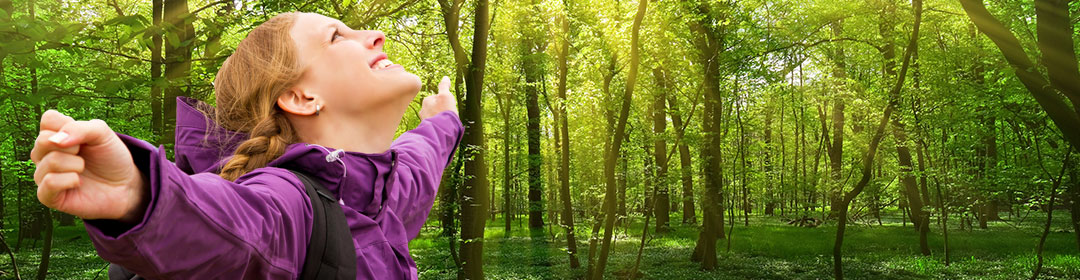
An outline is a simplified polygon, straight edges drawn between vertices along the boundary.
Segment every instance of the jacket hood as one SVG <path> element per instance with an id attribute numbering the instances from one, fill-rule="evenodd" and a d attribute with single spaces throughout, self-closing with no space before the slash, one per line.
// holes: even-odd
<path id="1" fill-rule="evenodd" d="M 217 173 L 225 162 L 227 158 L 231 156 L 239 144 L 248 138 L 246 133 L 231 131 L 219 126 L 207 115 L 213 115 L 215 108 L 199 100 L 187 97 L 177 97 L 176 110 L 175 142 L 174 151 L 176 165 L 182 170 L 190 174 L 206 172 Z"/>

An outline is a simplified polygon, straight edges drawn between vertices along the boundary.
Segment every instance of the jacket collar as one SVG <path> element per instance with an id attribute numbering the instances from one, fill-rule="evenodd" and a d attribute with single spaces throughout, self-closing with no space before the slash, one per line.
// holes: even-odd
<path id="1" fill-rule="evenodd" d="M 271 162 L 266 166 L 283 168 L 302 172 L 316 179 L 335 195 L 345 205 L 369 215 L 377 215 L 386 198 L 386 188 L 394 184 L 393 173 L 396 167 L 397 151 L 392 148 L 382 153 L 370 153 L 350 152 L 308 143 L 295 143 L 288 146 L 284 154 Z M 209 172 L 217 173 L 239 144 L 248 138 L 246 134 L 225 129 L 213 122 L 207 115 L 213 113 L 213 107 L 194 99 L 180 96 L 177 100 L 177 129 L 175 151 L 178 167 L 190 173 Z"/>

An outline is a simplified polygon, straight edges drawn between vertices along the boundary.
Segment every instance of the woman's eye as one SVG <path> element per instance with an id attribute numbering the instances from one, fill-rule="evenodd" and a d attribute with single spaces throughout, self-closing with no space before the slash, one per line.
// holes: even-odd
<path id="1" fill-rule="evenodd" d="M 335 32 L 334 36 L 332 38 L 331 42 L 335 42 L 340 38 L 345 38 L 339 33 Z"/>

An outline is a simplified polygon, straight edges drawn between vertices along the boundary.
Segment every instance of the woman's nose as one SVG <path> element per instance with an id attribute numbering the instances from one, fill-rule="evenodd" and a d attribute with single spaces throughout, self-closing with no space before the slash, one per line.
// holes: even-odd
<path id="1" fill-rule="evenodd" d="M 364 46 L 370 49 L 381 49 L 382 46 L 385 40 L 385 36 L 383 32 L 376 30 L 364 30 L 362 35 L 363 41 Z"/>

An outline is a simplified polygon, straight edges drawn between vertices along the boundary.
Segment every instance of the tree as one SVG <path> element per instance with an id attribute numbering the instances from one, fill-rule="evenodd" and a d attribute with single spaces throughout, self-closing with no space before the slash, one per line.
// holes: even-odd
<path id="1" fill-rule="evenodd" d="M 1042 56 L 1041 64 L 1038 68 L 1028 57 L 1016 36 L 988 11 L 981 0 L 961 0 L 961 5 L 975 26 L 995 44 L 1016 74 L 1020 81 L 1061 132 L 1063 136 L 1073 149 L 1080 149 L 1080 130 L 1074 129 L 1080 125 L 1080 77 L 1074 45 L 1072 24 L 1070 18 L 1069 1 L 1057 0 L 1035 0 L 1036 25 L 1038 33 L 1037 44 Z M 1080 247 L 1080 220 L 1074 217 L 1080 216 L 1080 207 L 1073 206 L 1072 211 L 1078 247 Z M 1072 187 L 1072 197 L 1080 197 L 1080 188 Z M 1045 67 L 1049 81 L 1037 70 Z"/>
<path id="2" fill-rule="evenodd" d="M 562 205 L 562 213 L 561 222 L 566 231 L 567 251 L 571 268 L 578 268 L 580 264 L 577 257 L 577 249 L 573 211 L 570 189 L 570 143 L 567 105 L 567 78 L 571 31 L 569 18 L 572 4 L 571 0 L 563 0 L 563 13 L 560 18 L 561 33 L 558 41 L 558 97 L 555 108 L 555 118 L 557 119 L 560 138 L 560 161 L 558 173 L 560 188 L 560 198 Z"/>
<path id="3" fill-rule="evenodd" d="M 669 229 L 669 207 L 670 203 L 669 198 L 666 177 L 668 167 L 667 156 L 667 145 L 664 133 L 667 125 L 665 112 L 668 87 L 662 82 L 666 80 L 663 76 L 664 74 L 662 68 L 654 68 L 653 71 L 655 79 L 659 84 L 659 89 L 654 94 L 652 106 L 653 135 L 653 156 L 656 167 L 653 168 L 655 173 L 654 180 L 654 197 L 655 201 L 654 214 L 656 217 L 656 230 L 658 233 L 667 232 Z"/>
<path id="4" fill-rule="evenodd" d="M 175 141 L 176 103 L 177 96 L 190 96 L 190 75 L 193 46 L 194 30 L 193 24 L 194 16 L 189 13 L 187 0 L 163 0 L 163 19 L 165 36 L 167 42 L 164 46 L 164 75 L 167 85 L 164 91 L 164 116 L 163 120 L 164 134 L 160 141 L 168 146 Z"/>
<path id="5" fill-rule="evenodd" d="M 631 101 L 637 77 L 638 64 L 640 60 L 639 41 L 639 35 L 641 23 L 645 16 L 648 0 L 639 0 L 637 12 L 634 19 L 631 32 L 629 69 L 617 123 L 615 127 L 610 146 L 606 153 L 604 168 L 604 174 L 606 190 L 604 205 L 604 233 L 603 240 L 596 264 L 596 268 L 592 270 L 591 279 L 603 279 L 610 249 L 616 213 L 615 204 L 616 188 L 615 171 L 616 163 L 626 132 L 627 121 L 629 116 Z"/>
<path id="6" fill-rule="evenodd" d="M 713 14 L 713 9 L 706 2 L 687 3 L 688 9 L 695 18 L 687 22 L 695 35 L 694 44 L 698 52 L 698 60 L 703 69 L 702 81 L 704 106 L 702 129 L 705 134 L 702 152 L 703 172 L 705 193 L 702 200 L 703 224 L 691 260 L 700 261 L 703 270 L 713 270 L 717 267 L 716 248 L 716 240 L 725 238 L 723 205 L 724 201 L 721 191 L 724 182 L 720 146 L 721 139 L 720 130 L 723 112 L 721 102 L 719 79 L 720 61 L 716 55 L 722 48 L 721 31 L 717 30 L 712 23 L 717 21 Z"/>
<path id="7" fill-rule="evenodd" d="M 544 210 L 542 184 L 542 157 L 540 153 L 540 111 L 538 99 L 541 90 L 542 74 L 545 70 L 544 63 L 543 48 L 547 45 L 542 36 L 530 30 L 524 30 L 519 48 L 522 64 L 521 70 L 525 79 L 527 122 L 528 162 L 528 194 L 529 228 L 540 228 L 544 226 L 543 216 Z M 527 26 L 537 26 L 538 20 L 533 20 L 523 21 Z M 533 1 L 531 6 L 536 7 L 537 3 Z M 538 13 L 530 13 L 534 16 Z"/>
<path id="8" fill-rule="evenodd" d="M 902 60 L 902 66 L 895 82 L 889 93 L 889 101 L 877 126 L 872 137 L 862 162 L 862 176 L 850 192 L 845 193 L 839 203 L 838 222 L 833 252 L 833 271 L 835 279 L 843 279 L 842 250 L 849 209 L 848 208 L 851 203 L 863 190 L 869 183 L 875 156 L 882 139 L 889 120 L 899 101 L 900 91 L 902 90 L 913 52 L 918 46 L 919 31 L 923 12 L 921 0 L 913 0 L 914 19 L 913 31 Z"/>
<path id="9" fill-rule="evenodd" d="M 471 158 L 464 163 L 465 179 L 462 194 L 462 223 L 461 237 L 463 241 L 461 252 L 463 263 L 463 271 L 458 278 L 471 279 L 484 279 L 483 262 L 483 242 L 488 202 L 487 191 L 487 169 L 485 160 L 483 120 L 482 94 L 487 55 L 487 40 L 490 24 L 488 1 L 478 0 L 474 12 L 475 18 L 471 58 L 467 74 L 466 84 L 465 109 L 462 115 L 463 123 L 468 124 L 463 137 L 462 145 L 466 146 Z"/>

